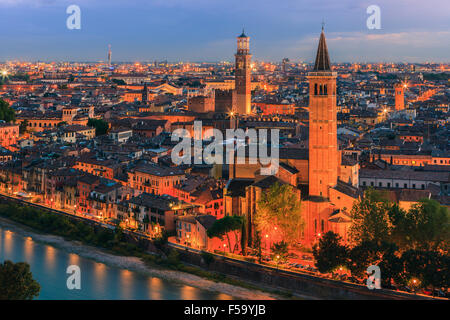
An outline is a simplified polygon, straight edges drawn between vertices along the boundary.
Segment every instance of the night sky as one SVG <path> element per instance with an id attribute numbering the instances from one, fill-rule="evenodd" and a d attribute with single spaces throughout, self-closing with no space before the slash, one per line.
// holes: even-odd
<path id="1" fill-rule="evenodd" d="M 111 43 L 113 61 L 152 61 L 156 60 L 183 61 L 232 61 L 236 46 L 235 41 L 244 26 L 247 35 L 251 37 L 251 52 L 256 60 L 280 61 L 284 56 L 293 61 L 313 61 L 323 19 L 332 62 L 423 62 L 427 61 L 450 62 L 450 0 L 242 0 L 28 0 L 0 0 L 0 61 L 16 59 L 21 60 L 36 60 L 93 61 L 106 60 L 107 46 Z M 72 3 L 81 7 L 81 30 L 68 30 L 66 26 L 66 9 Z M 381 9 L 381 30 L 369 30 L 366 25 L 367 16 L 366 9 L 369 5 L 378 5 Z"/>

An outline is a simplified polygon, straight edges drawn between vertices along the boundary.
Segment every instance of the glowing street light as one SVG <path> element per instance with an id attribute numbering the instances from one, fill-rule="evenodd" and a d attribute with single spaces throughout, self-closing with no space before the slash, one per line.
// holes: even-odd
<path id="1" fill-rule="evenodd" d="M 420 282 L 418 279 L 414 278 L 412 279 L 411 280 L 411 286 L 413 290 L 414 294 L 416 294 L 416 288 L 419 286 Z"/>

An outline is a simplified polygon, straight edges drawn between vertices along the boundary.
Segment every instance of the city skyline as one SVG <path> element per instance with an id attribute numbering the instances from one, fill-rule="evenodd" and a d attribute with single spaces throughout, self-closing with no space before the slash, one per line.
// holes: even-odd
<path id="1" fill-rule="evenodd" d="M 132 0 L 126 1 L 81 0 L 0 0 L 0 70 L 0 300 L 185 300 L 178 304 L 157 304 L 155 310 L 184 316 L 239 317 L 274 317 L 281 305 L 264 300 L 288 300 L 297 311 L 299 300 L 448 300 L 450 296 L 450 79 L 448 4 L 440 0 L 379 0 L 377 4 L 362 0 L 282 0 L 274 4 L 267 0 Z M 234 300 L 216 306 L 195 300 Z"/>
<path id="2" fill-rule="evenodd" d="M 327 0 L 315 5 L 310 1 L 295 2 L 285 1 L 281 5 L 263 2 L 257 4 L 253 1 L 237 4 L 222 1 L 211 3 L 204 1 L 154 1 L 148 4 L 139 0 L 127 2 L 126 9 L 117 0 L 106 5 L 101 1 L 78 1 L 81 11 L 81 30 L 69 30 L 66 26 L 66 9 L 71 3 L 67 1 L 17 1 L 1 0 L 0 27 L 8 32 L 0 34 L 4 49 L 0 54 L 0 60 L 43 61 L 107 61 L 107 44 L 112 46 L 113 62 L 161 60 L 199 62 L 232 61 L 234 40 L 244 26 L 251 41 L 254 60 L 279 61 L 286 57 L 294 61 L 312 62 L 314 58 L 311 52 L 320 30 L 320 24 L 324 21 L 329 46 L 335 63 L 350 62 L 448 62 L 450 25 L 447 19 L 448 9 L 442 6 L 443 0 L 432 0 L 425 4 L 419 1 L 400 1 L 394 4 L 384 0 L 377 3 L 381 10 L 381 30 L 369 30 L 365 24 L 369 15 L 365 11 L 372 3 L 360 0 L 357 4 L 347 1 L 333 3 Z M 434 10 L 440 3 L 442 8 Z"/>

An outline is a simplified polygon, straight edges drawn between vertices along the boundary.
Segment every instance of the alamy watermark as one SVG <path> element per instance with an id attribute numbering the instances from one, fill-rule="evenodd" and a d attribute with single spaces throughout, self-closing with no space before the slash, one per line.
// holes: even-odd
<path id="1" fill-rule="evenodd" d="M 171 155 L 172 162 L 178 165 L 183 164 L 192 164 L 192 158 L 194 158 L 194 164 L 234 164 L 236 155 L 236 164 L 255 164 L 260 163 L 261 167 L 260 171 L 261 175 L 273 175 L 278 172 L 279 164 L 279 129 L 270 129 L 270 156 L 268 152 L 269 141 L 267 128 L 258 130 L 250 128 L 245 131 L 242 129 L 226 129 L 225 140 L 222 131 L 215 129 L 207 129 L 203 134 L 202 121 L 194 121 L 194 126 L 193 149 L 191 144 L 192 140 L 190 132 L 185 129 L 177 129 L 173 131 L 171 141 L 177 141 L 181 140 L 173 149 Z M 206 146 L 203 150 L 203 142 L 211 142 Z M 224 148 L 226 156 L 224 158 Z"/>
<path id="2" fill-rule="evenodd" d="M 67 19 L 66 21 L 66 25 L 69 30 L 77 29 L 81 29 L 81 10 L 79 6 L 77 5 L 71 4 L 73 5 L 68 6 L 66 10 L 66 13 L 70 15 Z"/>
<path id="3" fill-rule="evenodd" d="M 366 25 L 369 30 L 377 29 L 381 29 L 381 10 L 379 6 L 377 5 L 371 5 L 366 9 L 366 13 L 370 15 L 367 19 L 366 21 Z"/>
<path id="4" fill-rule="evenodd" d="M 367 287 L 371 290 L 376 289 L 381 289 L 381 272 L 380 267 L 375 265 L 372 265 L 368 267 L 366 272 L 367 272 L 369 276 L 366 282 Z"/>
<path id="5" fill-rule="evenodd" d="M 66 272 L 66 273 L 71 275 L 67 278 L 66 285 L 69 290 L 73 290 L 75 289 L 80 290 L 81 288 L 81 270 L 79 266 L 77 265 L 71 265 L 67 267 Z"/>

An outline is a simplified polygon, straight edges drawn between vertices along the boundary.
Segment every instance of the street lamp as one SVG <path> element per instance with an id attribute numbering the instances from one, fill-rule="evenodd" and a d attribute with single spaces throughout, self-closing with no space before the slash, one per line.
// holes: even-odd
<path id="1" fill-rule="evenodd" d="M 224 252 L 224 256 L 225 254 L 225 249 L 227 245 L 225 243 L 223 244 Z"/>
<path id="2" fill-rule="evenodd" d="M 414 277 L 411 281 L 411 284 L 414 294 L 416 294 L 416 289 L 419 284 L 419 280 L 415 278 Z"/>

